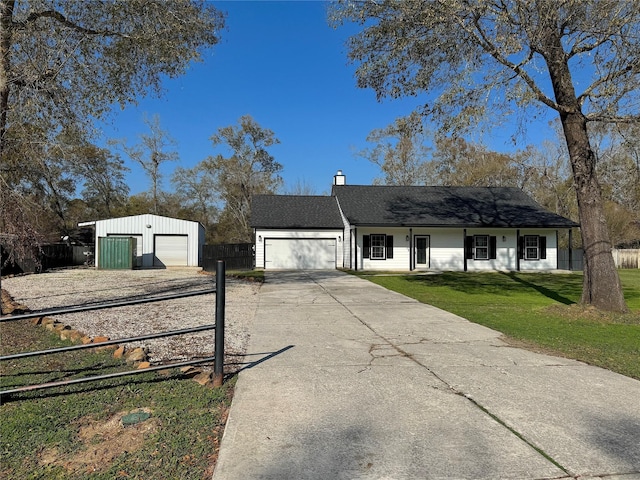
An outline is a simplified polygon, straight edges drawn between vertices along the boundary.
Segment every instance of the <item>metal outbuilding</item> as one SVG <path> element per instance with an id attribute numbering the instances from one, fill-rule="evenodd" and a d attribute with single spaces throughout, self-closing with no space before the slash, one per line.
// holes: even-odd
<path id="1" fill-rule="evenodd" d="M 106 237 L 133 237 L 136 241 L 135 266 L 143 268 L 159 268 L 175 266 L 187 266 L 196 267 L 201 265 L 202 249 L 205 239 L 205 230 L 203 225 L 197 222 L 149 214 L 138 215 L 78 223 L 79 227 L 95 226 L 96 264 L 100 259 L 99 244 L 99 238 Z"/>

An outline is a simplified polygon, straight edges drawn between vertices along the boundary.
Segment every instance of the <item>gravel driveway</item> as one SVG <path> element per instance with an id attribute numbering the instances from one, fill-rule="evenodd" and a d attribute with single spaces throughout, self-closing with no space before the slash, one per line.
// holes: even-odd
<path id="1" fill-rule="evenodd" d="M 215 277 L 192 269 L 172 269 L 152 270 L 111 270 L 79 269 L 59 270 L 36 275 L 28 275 L 3 279 L 2 286 L 16 301 L 36 310 L 65 306 L 81 305 L 140 296 L 198 291 L 215 286 Z M 209 294 L 181 299 L 168 300 L 146 304 L 55 316 L 57 320 L 91 337 L 104 336 L 114 339 L 185 328 L 214 323 L 215 307 L 215 294 Z M 249 328 L 253 320 L 257 307 L 259 284 L 227 278 L 226 285 L 225 328 L 225 343 L 226 363 L 238 362 L 244 353 L 248 342 Z M 213 356 L 214 348 L 214 330 L 146 341 L 142 344 L 148 348 L 149 359 L 155 363 L 192 359 Z"/>

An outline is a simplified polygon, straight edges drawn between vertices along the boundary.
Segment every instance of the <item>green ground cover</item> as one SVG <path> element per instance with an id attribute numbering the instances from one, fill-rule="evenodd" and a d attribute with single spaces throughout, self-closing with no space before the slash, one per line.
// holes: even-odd
<path id="1" fill-rule="evenodd" d="M 631 314 L 608 314 L 578 305 L 582 287 L 582 274 L 518 273 L 501 273 L 497 272 L 477 273 L 448 272 L 430 275 L 378 275 L 371 272 L 356 272 L 359 276 L 425 303 L 430 304 L 501 332 L 511 341 L 527 347 L 573 358 L 609 369 L 640 380 L 640 270 L 619 270 L 625 296 Z"/>
<path id="2" fill-rule="evenodd" d="M 217 449 L 223 431 L 226 413 L 230 404 L 234 380 L 219 388 L 204 387 L 187 378 L 175 368 L 162 373 L 150 372 L 138 375 L 5 396 L 0 407 L 0 478 L 15 479 L 170 479 L 210 479 Z M 114 359 L 110 351 L 85 351 L 6 361 L 0 363 L 0 386 L 3 391 L 17 386 L 130 369 L 123 361 Z M 5 355 L 17 352 L 51 348 L 67 344 L 43 328 L 30 325 L 27 321 L 0 323 L 0 352 Z M 146 420 L 125 427 L 121 420 L 124 413 L 148 412 L 152 415 Z"/>

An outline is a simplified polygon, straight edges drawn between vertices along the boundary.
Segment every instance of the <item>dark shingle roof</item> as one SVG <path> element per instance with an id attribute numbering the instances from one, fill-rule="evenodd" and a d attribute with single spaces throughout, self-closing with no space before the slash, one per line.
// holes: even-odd
<path id="1" fill-rule="evenodd" d="M 252 205 L 250 225 L 255 228 L 335 228 L 342 229 L 344 226 L 335 197 L 327 196 L 266 195 L 255 195 L 252 200 Z"/>
<path id="2" fill-rule="evenodd" d="M 371 186 L 341 185 L 334 186 L 332 192 L 337 198 L 343 212 L 352 225 L 424 226 L 483 227 L 534 227 L 565 228 L 579 226 L 575 222 L 546 210 L 517 188 L 501 187 L 440 187 L 404 186 Z"/>

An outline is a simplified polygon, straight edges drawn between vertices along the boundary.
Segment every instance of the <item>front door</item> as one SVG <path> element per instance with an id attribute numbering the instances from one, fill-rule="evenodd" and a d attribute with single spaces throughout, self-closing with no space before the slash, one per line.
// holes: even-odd
<path id="1" fill-rule="evenodd" d="M 415 264 L 416 268 L 429 268 L 430 258 L 430 238 L 427 234 L 426 236 L 415 236 L 415 250 L 414 254 Z"/>

